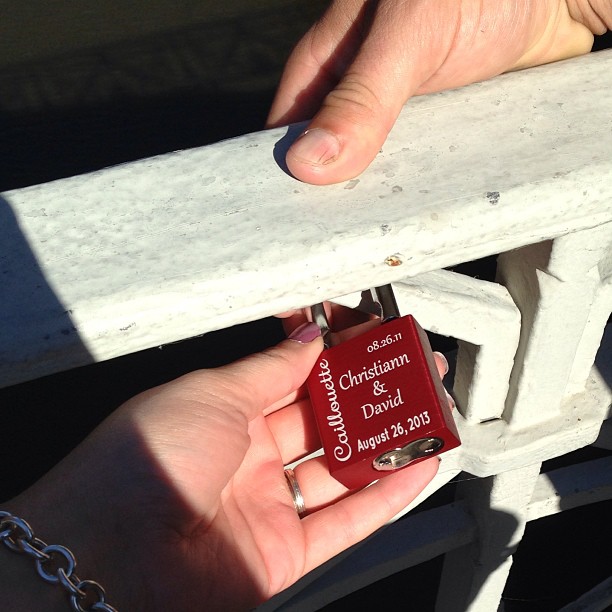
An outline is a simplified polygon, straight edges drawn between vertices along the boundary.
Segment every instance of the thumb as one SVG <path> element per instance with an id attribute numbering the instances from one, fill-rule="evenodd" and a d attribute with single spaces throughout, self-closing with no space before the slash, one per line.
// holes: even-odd
<path id="1" fill-rule="evenodd" d="M 397 115 L 392 113 L 389 118 L 384 118 L 385 113 L 376 99 L 363 86 L 355 82 L 350 85 L 349 96 L 339 88 L 347 84 L 343 83 L 327 96 L 322 108 L 309 126 L 288 150 L 286 161 L 288 169 L 294 177 L 304 182 L 316 185 L 323 185 L 341 182 L 353 178 L 366 169 L 381 148 Z M 372 121 L 377 116 L 380 121 Z"/>
<path id="2" fill-rule="evenodd" d="M 288 169 L 295 178 L 311 184 L 322 185 L 340 182 L 357 176 L 369 165 L 381 148 L 402 107 L 407 95 L 404 91 L 389 91 L 390 87 L 379 82 L 365 70 L 347 74 L 325 98 L 320 109 L 314 117 L 308 127 L 289 148 L 286 159 Z"/>
<path id="3" fill-rule="evenodd" d="M 236 404 L 250 420 L 275 403 L 293 393 L 304 383 L 323 348 L 320 328 L 314 323 L 305 323 L 292 332 L 288 339 L 269 349 L 249 356 L 217 370 L 217 374 L 226 377 L 226 388 L 232 389 L 234 394 L 247 400 Z"/>
<path id="4" fill-rule="evenodd" d="M 352 62 L 346 66 L 335 86 L 324 98 L 307 129 L 292 145 L 287 152 L 286 163 L 291 173 L 298 179 L 308 183 L 320 185 L 335 183 L 355 177 L 367 167 L 379 151 L 406 101 L 416 90 L 423 79 L 414 66 L 421 68 L 418 61 L 408 62 L 408 57 L 416 58 L 414 49 L 410 50 L 402 32 L 394 32 L 397 26 L 390 20 L 376 15 L 366 38 L 362 41 Z"/>
<path id="5" fill-rule="evenodd" d="M 458 17 L 458 2 L 447 0 L 442 8 L 436 3 L 380 2 L 368 30 L 353 59 L 343 71 L 336 85 L 325 97 L 307 129 L 289 148 L 286 159 L 289 170 L 298 180 L 319 185 L 339 182 L 355 177 L 367 167 L 379 151 L 405 103 L 434 72 L 440 66 L 449 50 Z M 303 66 L 308 66 L 305 58 L 292 58 L 289 75 L 284 75 L 281 99 L 287 97 L 290 90 L 298 101 L 299 69 L 305 75 L 303 79 L 313 78 Z M 303 56 L 308 51 L 314 56 L 318 50 L 317 41 L 324 37 L 318 36 L 309 47 L 302 46 L 298 50 Z M 322 23 L 319 29 L 333 26 L 333 21 Z M 444 18 L 434 18 L 433 14 L 442 13 Z M 302 83 L 302 92 L 307 84 Z"/>

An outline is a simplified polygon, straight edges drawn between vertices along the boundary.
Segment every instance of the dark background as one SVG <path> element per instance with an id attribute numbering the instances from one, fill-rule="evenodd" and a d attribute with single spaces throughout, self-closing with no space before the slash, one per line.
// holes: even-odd
<path id="1" fill-rule="evenodd" d="M 189 3 L 133 2 L 127 5 L 109 0 L 100 7 L 77 8 L 33 1 L 23 6 L 0 2 L 0 192 L 77 174 L 160 153 L 197 146 L 262 129 L 284 62 L 292 47 L 328 3 L 320 0 L 282 0 L 262 2 Z M 268 319 L 0 390 L 0 457 L 1 461 L 0 500 L 8 499 L 33 482 L 77 444 L 107 414 L 132 395 L 194 369 L 222 364 L 277 342 L 284 336 L 278 320 Z M 531 523 L 520 546 L 506 590 L 506 611 L 555 610 L 609 575 L 612 564 L 608 545 L 612 538 L 611 503 L 602 503 Z M 330 609 L 382 609 L 400 600 L 409 609 L 432 610 L 442 559 L 435 559 L 359 592 Z M 466 267 L 464 271 L 491 279 L 495 266 L 494 258 Z M 427 501 L 428 506 L 452 500 L 452 484 Z M 603 453 L 589 448 L 573 455 L 580 461 Z M 610 34 L 597 40 L 596 48 L 612 46 Z M 437 349 L 452 348 L 445 339 L 432 337 Z"/>

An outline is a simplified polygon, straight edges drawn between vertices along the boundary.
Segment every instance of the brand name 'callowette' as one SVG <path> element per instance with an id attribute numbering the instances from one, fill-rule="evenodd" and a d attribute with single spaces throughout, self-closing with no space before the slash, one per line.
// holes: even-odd
<path id="1" fill-rule="evenodd" d="M 319 363 L 319 382 L 326 388 L 330 411 L 327 417 L 328 424 L 337 435 L 337 443 L 333 452 L 335 458 L 339 461 L 344 462 L 351 458 L 352 452 L 351 446 L 342 414 L 341 406 L 338 400 L 338 396 L 328 360 L 322 359 Z M 350 370 L 340 376 L 339 381 L 340 386 L 344 391 L 380 375 L 407 364 L 411 362 L 405 353 L 388 361 L 377 360 L 369 366 L 364 366 L 361 372 L 354 373 Z"/>

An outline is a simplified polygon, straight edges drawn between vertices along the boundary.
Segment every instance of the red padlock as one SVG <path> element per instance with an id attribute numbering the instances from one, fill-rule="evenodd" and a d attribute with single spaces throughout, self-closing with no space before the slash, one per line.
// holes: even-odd
<path id="1" fill-rule="evenodd" d="M 434 359 L 427 335 L 411 315 L 399 317 L 391 285 L 374 289 L 372 293 L 381 308 L 381 325 L 336 346 L 329 346 L 330 330 L 322 305 L 312 306 L 313 317 L 322 328 L 327 348 L 321 354 L 307 381 L 308 388 L 330 473 L 336 479 L 350 489 L 360 488 L 410 464 L 452 449 L 460 445 L 459 436 Z"/>

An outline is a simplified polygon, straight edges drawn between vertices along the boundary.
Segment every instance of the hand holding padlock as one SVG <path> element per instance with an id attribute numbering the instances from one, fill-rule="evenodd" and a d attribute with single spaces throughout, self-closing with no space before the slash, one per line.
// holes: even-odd
<path id="1" fill-rule="evenodd" d="M 331 475 L 348 488 L 360 488 L 405 466 L 459 446 L 460 440 L 426 333 L 411 315 L 400 318 L 391 285 L 372 289 L 374 300 L 380 306 L 381 325 L 337 345 L 321 303 L 312 307 L 313 318 L 321 327 L 326 345 L 307 381 L 312 404 Z"/>

